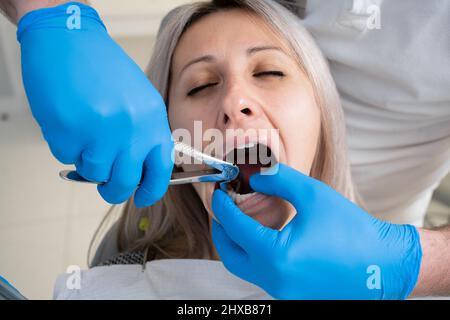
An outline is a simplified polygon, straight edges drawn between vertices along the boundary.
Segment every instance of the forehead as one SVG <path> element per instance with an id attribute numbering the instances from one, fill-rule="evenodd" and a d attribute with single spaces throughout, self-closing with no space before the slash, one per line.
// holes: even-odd
<path id="1" fill-rule="evenodd" d="M 287 44 L 271 28 L 263 19 L 255 14 L 242 9 L 228 9 L 210 14 L 197 21 L 185 31 L 178 43 L 175 50 L 172 63 L 175 69 L 179 68 L 186 62 L 201 55 L 207 54 L 218 55 L 224 55 L 228 52 L 241 48 L 243 53 L 247 47 L 254 45 L 268 45 L 279 46 L 287 52 Z"/>

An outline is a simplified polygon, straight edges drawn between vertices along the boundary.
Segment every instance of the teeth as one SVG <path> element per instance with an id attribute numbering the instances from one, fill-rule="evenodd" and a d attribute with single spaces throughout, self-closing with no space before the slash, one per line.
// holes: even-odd
<path id="1" fill-rule="evenodd" d="M 255 144 L 254 142 L 252 142 L 239 146 L 237 146 L 236 149 L 239 149 L 252 148 L 256 145 Z"/>
<path id="2" fill-rule="evenodd" d="M 243 202 L 243 201 L 256 194 L 256 192 L 251 193 L 242 195 L 237 193 L 233 190 L 228 190 L 227 192 L 228 194 L 232 199 L 235 203 L 236 204 L 238 205 Z"/>

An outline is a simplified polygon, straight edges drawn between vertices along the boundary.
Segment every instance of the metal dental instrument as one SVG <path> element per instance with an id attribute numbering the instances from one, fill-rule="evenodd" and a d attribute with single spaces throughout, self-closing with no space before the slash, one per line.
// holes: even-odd
<path id="1" fill-rule="evenodd" d="M 181 142 L 174 142 L 174 147 L 176 152 L 182 153 L 209 166 L 212 169 L 194 171 L 176 172 L 172 173 L 171 179 L 169 185 L 174 185 L 203 182 L 217 182 L 226 183 L 235 179 L 236 179 L 239 174 L 239 168 L 235 165 L 229 162 L 224 161 L 203 153 Z M 107 182 L 90 181 L 84 178 L 75 171 L 71 170 L 62 170 L 59 174 L 62 179 L 69 181 L 94 184 L 103 184 Z"/>

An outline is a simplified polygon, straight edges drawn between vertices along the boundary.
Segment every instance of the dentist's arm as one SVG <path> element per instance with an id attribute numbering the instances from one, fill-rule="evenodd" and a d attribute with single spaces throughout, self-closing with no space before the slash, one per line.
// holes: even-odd
<path id="1" fill-rule="evenodd" d="M 297 213 L 287 226 L 280 231 L 265 227 L 240 211 L 227 194 L 217 189 L 213 196 L 213 210 L 220 223 L 213 221 L 213 239 L 220 257 L 229 271 L 242 278 L 259 286 L 276 298 L 301 299 L 403 299 L 413 295 L 450 294 L 450 262 L 448 230 L 436 231 L 419 230 L 411 225 L 395 225 L 376 219 L 323 183 L 281 164 L 278 173 L 271 175 L 253 175 L 250 180 L 251 187 L 256 191 L 283 198 L 295 206 Z"/>
<path id="2" fill-rule="evenodd" d="M 418 229 L 420 236 L 423 254 L 422 264 L 418 282 L 411 296 L 412 297 L 435 296 L 450 296 L 450 226 L 445 226 L 434 230 Z"/>
<path id="3" fill-rule="evenodd" d="M 141 70 L 111 38 L 96 11 L 91 7 L 79 2 L 55 5 L 66 1 L 10 0 L 2 3 L 2 8 L 14 20 L 19 18 L 17 36 L 21 46 L 22 76 L 25 89 L 31 109 L 54 156 L 63 164 L 75 164 L 77 170 L 86 180 L 109 181 L 98 187 L 100 195 L 109 203 L 120 203 L 130 198 L 142 178 L 141 184 L 134 195 L 135 204 L 139 207 L 153 204 L 166 192 L 173 166 L 171 155 L 173 144 L 164 101 Z"/>

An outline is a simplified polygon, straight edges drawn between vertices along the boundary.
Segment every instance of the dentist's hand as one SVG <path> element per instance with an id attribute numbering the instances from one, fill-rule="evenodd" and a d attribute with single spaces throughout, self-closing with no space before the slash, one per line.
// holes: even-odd
<path id="1" fill-rule="evenodd" d="M 135 195 L 135 204 L 139 207 L 150 205 L 163 196 L 167 189 L 173 166 L 172 151 L 173 144 L 163 99 L 141 70 L 111 38 L 95 10 L 80 3 L 68 3 L 60 6 L 32 11 L 21 18 L 18 27 L 17 36 L 21 45 L 23 81 L 33 115 L 39 124 L 53 154 L 63 164 L 75 164 L 78 173 L 88 180 L 110 181 L 98 187 L 99 192 L 105 200 L 111 203 L 119 203 L 129 199 L 142 177 L 143 181 Z"/>
<path id="2" fill-rule="evenodd" d="M 220 224 L 213 220 L 213 239 L 217 250 L 226 268 L 239 277 L 259 286 L 275 298 L 300 299 L 404 299 L 412 292 L 418 277 L 422 254 L 419 236 L 416 228 L 410 225 L 397 225 L 384 222 L 373 217 L 323 183 L 307 176 L 287 166 L 280 164 L 278 173 L 271 175 L 254 174 L 250 180 L 251 187 L 256 191 L 283 198 L 295 206 L 297 214 L 282 231 L 275 230 L 265 227 L 240 211 L 227 194 L 220 190 L 216 190 L 213 196 L 212 208 Z"/>

